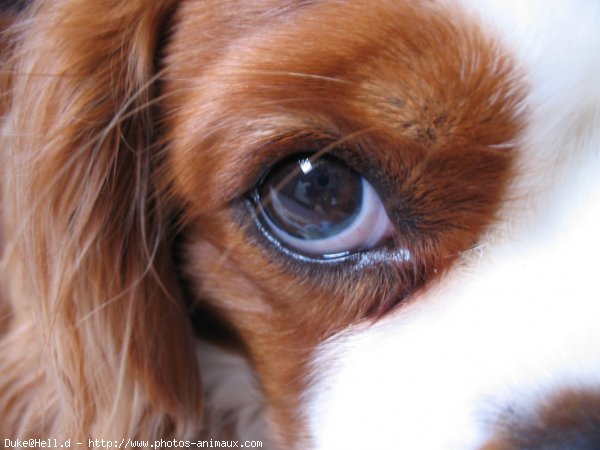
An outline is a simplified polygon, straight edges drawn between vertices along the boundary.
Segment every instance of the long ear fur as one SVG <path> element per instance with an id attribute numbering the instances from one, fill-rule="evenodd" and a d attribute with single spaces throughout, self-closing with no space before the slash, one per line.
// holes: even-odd
<path id="1" fill-rule="evenodd" d="M 10 327 L 0 342 L 0 436 L 69 438 L 87 443 L 87 438 L 124 439 L 131 438 L 190 437 L 196 434 L 201 421 L 201 391 L 190 329 L 172 262 L 168 221 L 169 211 L 159 179 L 161 159 L 152 111 L 157 39 L 174 0 L 81 0 L 61 1 L 47 0 L 34 3 L 17 31 L 9 68 L 13 72 L 10 109 L 4 124 L 3 179 L 4 286 L 11 311 Z"/>

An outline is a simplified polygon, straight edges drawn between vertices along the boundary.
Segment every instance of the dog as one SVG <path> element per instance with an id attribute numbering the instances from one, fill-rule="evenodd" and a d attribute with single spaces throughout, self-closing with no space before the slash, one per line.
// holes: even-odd
<path id="1" fill-rule="evenodd" d="M 118 446 L 139 438 L 154 446 L 226 444 L 277 449 L 588 450 L 600 448 L 600 297 L 596 279 L 600 247 L 600 4 L 593 0 L 416 0 L 31 0 L 2 35 L 2 309 L 0 356 L 0 433 L 6 447 L 25 439 L 54 439 L 81 447 Z"/>

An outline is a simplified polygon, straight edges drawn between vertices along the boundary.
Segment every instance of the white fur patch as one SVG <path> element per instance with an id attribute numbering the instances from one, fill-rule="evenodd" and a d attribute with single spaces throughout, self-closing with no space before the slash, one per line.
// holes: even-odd
<path id="1" fill-rule="evenodd" d="M 476 449 L 490 437 L 492 424 L 507 410 L 525 414 L 550 393 L 569 387 L 600 387 L 600 296 L 598 287 L 600 244 L 600 3 L 594 0 L 559 1 L 555 0 L 462 0 L 456 5 L 467 9 L 518 58 L 532 89 L 526 102 L 531 120 L 522 138 L 521 174 L 514 184 L 503 215 L 504 221 L 447 277 L 399 312 L 374 326 L 353 327 L 321 346 L 314 360 L 316 385 L 306 398 L 306 413 L 316 450 L 391 449 L 429 450 Z"/>

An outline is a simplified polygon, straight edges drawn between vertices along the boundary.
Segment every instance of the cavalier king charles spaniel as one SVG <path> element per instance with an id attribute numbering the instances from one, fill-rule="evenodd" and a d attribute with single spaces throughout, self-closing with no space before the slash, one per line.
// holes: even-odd
<path id="1" fill-rule="evenodd" d="M 6 447 L 28 439 L 70 440 L 72 447 L 132 446 L 132 439 L 148 440 L 148 446 L 236 445 L 289 450 L 591 450 L 600 448 L 600 198 L 600 3 L 596 0 L 32 0 L 2 21 L 1 49 L 2 173 L 2 295 L 0 303 L 0 437 Z"/>

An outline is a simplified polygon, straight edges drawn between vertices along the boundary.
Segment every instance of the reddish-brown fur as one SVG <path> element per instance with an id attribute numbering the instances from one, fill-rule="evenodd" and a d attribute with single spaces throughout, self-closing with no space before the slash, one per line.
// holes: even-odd
<path id="1" fill-rule="evenodd" d="M 385 312 L 444 270 L 462 251 L 471 247 L 494 216 L 511 170 L 512 149 L 494 147 L 511 141 L 518 129 L 512 67 L 508 56 L 496 56 L 494 46 L 478 32 L 450 19 L 444 12 L 387 1 L 370 5 L 324 4 L 286 11 L 269 17 L 269 26 L 253 19 L 251 11 L 241 15 L 251 23 L 239 25 L 247 34 L 235 36 L 237 20 L 223 27 L 234 30 L 227 44 L 202 40 L 207 29 L 217 28 L 206 18 L 214 6 L 191 2 L 181 6 L 177 16 L 182 18 L 167 52 L 165 89 L 167 93 L 165 121 L 169 136 L 173 185 L 185 202 L 184 221 L 190 225 L 193 248 L 189 255 L 192 279 L 199 280 L 198 293 L 232 323 L 247 345 L 285 435 L 296 437 L 299 418 L 296 414 L 298 395 L 305 387 L 306 359 L 317 344 L 340 329 L 376 313 Z M 315 146 L 315 142 L 356 160 L 356 167 L 365 171 L 388 199 L 387 209 L 400 230 L 395 240 L 414 254 L 415 264 L 373 265 L 349 277 L 342 269 L 322 267 L 315 271 L 283 261 L 244 230 L 253 227 L 246 217 L 232 219 L 232 209 L 240 209 L 239 201 L 269 165 L 286 156 Z M 461 80 L 462 50 L 479 59 Z M 492 91 L 500 95 L 497 104 L 486 102 Z M 242 5 L 232 3 L 222 7 L 228 11 L 238 10 Z M 395 20 L 382 20 L 387 13 Z M 334 28 L 320 26 L 335 22 Z M 498 60 L 499 70 L 491 69 Z"/>
<path id="2" fill-rule="evenodd" d="M 600 391 L 593 389 L 583 389 L 581 390 L 566 390 L 548 399 L 532 414 L 527 417 L 512 417 L 508 415 L 498 427 L 498 436 L 482 448 L 482 450 L 511 450 L 543 448 L 594 448 L 600 440 Z"/>
<path id="3" fill-rule="evenodd" d="M 32 10 L 33 22 L 23 24 L 9 68 L 13 73 L 10 114 L 6 122 L 3 158 L 5 163 L 4 190 L 5 274 L 14 316 L 12 328 L 3 339 L 0 358 L 2 381 L 0 388 L 0 433 L 4 436 L 52 436 L 83 440 L 95 435 L 151 435 L 159 432 L 193 435 L 200 422 L 200 386 L 194 359 L 192 335 L 175 281 L 166 231 L 162 223 L 167 205 L 158 199 L 155 177 L 149 172 L 156 159 L 150 113 L 156 44 L 170 6 L 167 2 L 129 2 L 109 1 L 51 2 L 41 2 Z"/>
<path id="4" fill-rule="evenodd" d="M 201 430 L 201 377 L 194 361 L 192 331 L 180 283 L 185 282 L 194 299 L 219 313 L 242 340 L 259 377 L 282 449 L 302 441 L 304 427 L 297 407 L 308 380 L 308 359 L 317 344 L 346 326 L 381 316 L 414 297 L 477 241 L 493 221 L 510 179 L 522 86 L 510 58 L 466 18 L 427 2 L 357 2 L 211 1 L 76 0 L 40 2 L 31 12 L 33 20 L 14 32 L 16 45 L 7 67 L 13 73 L 4 157 L 8 168 L 4 185 L 5 281 L 13 320 L 0 348 L 0 410 L 9 412 L 0 419 L 1 436 L 31 434 L 82 439 L 110 431 L 110 437 L 196 437 Z M 285 156 L 315 148 L 326 148 L 369 177 L 384 199 L 388 213 L 397 228 L 393 245 L 409 250 L 413 260 L 392 265 L 370 262 L 361 270 L 351 270 L 352 263 L 316 266 L 288 259 L 262 239 L 255 227 L 245 198 L 267 168 Z M 180 264 L 175 265 L 174 244 L 177 235 Z"/>

